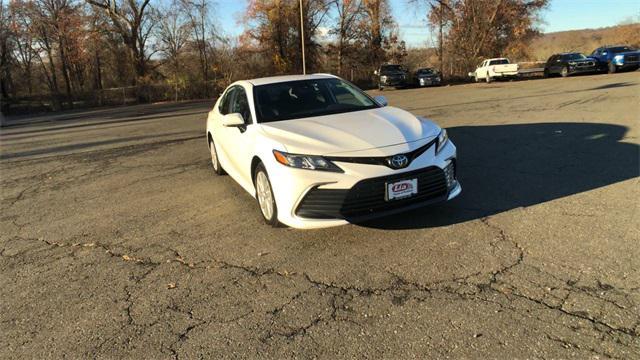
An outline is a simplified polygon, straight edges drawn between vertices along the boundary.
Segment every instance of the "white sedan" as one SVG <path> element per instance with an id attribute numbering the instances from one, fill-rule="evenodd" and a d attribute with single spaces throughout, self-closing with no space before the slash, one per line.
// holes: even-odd
<path id="1" fill-rule="evenodd" d="M 332 75 L 317 74 L 313 75 L 272 77 L 235 82 L 227 88 L 208 115 L 206 132 L 214 171 L 221 175 L 227 173 L 256 199 L 266 223 L 276 226 L 281 223 L 296 228 L 320 228 L 361 221 L 451 199 L 461 193 L 461 187 L 456 178 L 456 148 L 448 138 L 445 130 L 428 120 L 388 105 L 384 96 L 373 98 L 350 83 Z"/>

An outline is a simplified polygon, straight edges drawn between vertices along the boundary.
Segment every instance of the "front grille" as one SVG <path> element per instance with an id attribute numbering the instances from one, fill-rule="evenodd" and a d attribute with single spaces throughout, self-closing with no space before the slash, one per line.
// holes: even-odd
<path id="1" fill-rule="evenodd" d="M 351 189 L 324 189 L 314 188 L 307 193 L 296 210 L 296 214 L 300 217 L 318 219 L 343 218 L 349 220 L 353 220 L 377 213 L 382 213 L 421 203 L 435 202 L 445 200 L 448 193 L 448 185 L 453 186 L 454 182 L 448 181 L 444 171 L 434 166 L 418 170 L 399 174 L 362 180 L 354 185 Z M 418 193 L 409 198 L 389 201 L 385 201 L 385 183 L 413 178 L 417 178 L 418 184 Z M 453 161 L 450 165 L 451 169 L 447 169 L 449 174 L 455 174 Z"/>
<path id="2" fill-rule="evenodd" d="M 389 159 L 393 156 L 379 157 L 353 157 L 331 156 L 324 156 L 329 160 L 335 162 L 342 162 L 355 163 L 375 165 L 383 165 L 393 169 L 390 165 Z M 409 161 L 407 164 L 407 166 L 411 164 L 411 162 L 424 153 L 428 150 L 437 142 L 437 138 L 435 138 L 426 144 L 421 146 L 420 147 L 409 152 L 395 155 L 404 155 L 408 157 Z"/>
<path id="3" fill-rule="evenodd" d="M 625 61 L 633 62 L 638 61 L 638 55 L 626 55 L 625 57 Z"/>
<path id="4" fill-rule="evenodd" d="M 577 63 L 577 67 L 591 67 L 595 65 L 596 64 L 592 61 L 589 61 L 585 62 L 581 62 Z"/>

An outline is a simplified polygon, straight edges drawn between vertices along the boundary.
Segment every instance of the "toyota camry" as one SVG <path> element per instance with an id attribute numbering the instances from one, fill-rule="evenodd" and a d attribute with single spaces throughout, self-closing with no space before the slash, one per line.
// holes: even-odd
<path id="1" fill-rule="evenodd" d="M 213 170 L 220 175 L 227 173 L 256 200 L 266 223 L 276 226 L 281 223 L 296 228 L 320 228 L 362 221 L 452 199 L 462 192 L 456 177 L 456 148 L 448 138 L 446 131 L 429 120 L 388 105 L 383 96 L 373 98 L 352 84 L 338 77 L 324 74 L 273 77 L 235 82 L 226 89 L 208 115 L 206 132 Z"/>

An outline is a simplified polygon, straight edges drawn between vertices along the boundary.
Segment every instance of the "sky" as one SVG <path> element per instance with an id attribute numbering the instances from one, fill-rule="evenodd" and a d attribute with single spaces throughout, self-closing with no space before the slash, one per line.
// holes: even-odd
<path id="1" fill-rule="evenodd" d="M 604 27 L 618 24 L 629 19 L 640 21 L 640 0 L 551 0 L 548 8 L 543 11 L 541 29 L 545 32 L 550 32 L 579 29 Z M 401 38 L 411 47 L 421 47 L 430 44 L 431 38 L 426 23 L 424 9 L 419 9 L 408 0 L 389 0 L 395 21 L 399 24 Z M 243 30 L 240 20 L 244 14 L 247 4 L 247 0 L 217 0 L 216 11 L 214 13 L 220 16 L 216 19 L 219 28 L 225 34 L 231 36 L 238 36 Z"/>

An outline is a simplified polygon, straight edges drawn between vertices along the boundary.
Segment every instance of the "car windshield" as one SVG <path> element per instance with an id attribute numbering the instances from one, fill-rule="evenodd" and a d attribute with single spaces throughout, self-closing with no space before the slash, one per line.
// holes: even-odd
<path id="1" fill-rule="evenodd" d="M 567 60 L 581 60 L 586 58 L 586 56 L 580 53 L 574 53 L 570 54 L 564 55 L 564 59 Z"/>
<path id="2" fill-rule="evenodd" d="M 619 47 L 613 47 L 608 49 L 610 52 L 616 54 L 616 53 L 620 53 L 634 51 L 636 50 L 632 48 L 627 46 L 621 46 Z"/>
<path id="3" fill-rule="evenodd" d="M 496 60 L 491 60 L 489 65 L 496 65 L 505 64 L 509 64 L 509 60 L 505 59 L 500 59 Z"/>
<path id="4" fill-rule="evenodd" d="M 254 87 L 254 95 L 256 111 L 258 122 L 269 122 L 318 116 L 357 111 L 379 107 L 373 99 L 353 85 L 345 81 L 331 78 L 333 79 L 321 79 L 294 81 L 261 85 Z"/>
<path id="5" fill-rule="evenodd" d="M 381 73 L 398 72 L 404 71 L 401 65 L 382 65 L 380 69 Z"/>
<path id="6" fill-rule="evenodd" d="M 426 68 L 428 69 L 419 69 L 417 72 L 418 75 L 430 75 L 434 74 L 434 70 L 432 69 Z"/>

